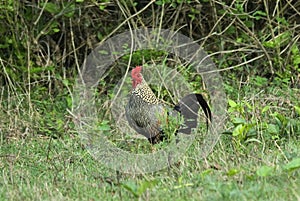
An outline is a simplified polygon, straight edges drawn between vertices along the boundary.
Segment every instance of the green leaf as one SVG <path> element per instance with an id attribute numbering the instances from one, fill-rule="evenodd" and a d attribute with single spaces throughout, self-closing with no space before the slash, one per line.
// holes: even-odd
<path id="1" fill-rule="evenodd" d="M 281 33 L 276 36 L 270 40 L 263 43 L 264 46 L 270 48 L 272 48 L 281 47 L 285 45 L 291 40 L 291 36 L 290 32 L 286 31 L 286 32 Z"/>
<path id="2" fill-rule="evenodd" d="M 283 17 L 276 17 L 277 22 L 278 22 L 285 25 L 289 25 L 288 21 Z"/>
<path id="3" fill-rule="evenodd" d="M 75 10 L 75 4 L 68 4 L 70 5 L 66 5 L 64 12 L 64 16 L 70 18 L 74 16 Z"/>
<path id="4" fill-rule="evenodd" d="M 40 73 L 46 70 L 45 69 L 44 67 L 34 67 L 30 69 L 30 73 L 32 74 L 36 73 Z M 24 70 L 28 72 L 28 68 L 27 70 Z"/>
<path id="5" fill-rule="evenodd" d="M 245 124 L 246 123 L 245 119 L 244 119 L 237 117 L 235 118 L 234 118 L 232 122 L 235 124 Z"/>
<path id="6" fill-rule="evenodd" d="M 292 54 L 294 55 L 298 55 L 300 51 L 299 50 L 297 46 L 298 45 L 293 45 L 291 49 Z"/>
<path id="7" fill-rule="evenodd" d="M 234 169 L 230 169 L 227 173 L 228 176 L 233 176 L 239 173 L 239 170 L 232 168 Z"/>
<path id="8" fill-rule="evenodd" d="M 253 109 L 252 105 L 245 101 L 243 101 L 243 104 L 247 106 L 248 109 L 252 110 Z"/>
<path id="9" fill-rule="evenodd" d="M 292 171 L 300 168 L 300 158 L 295 158 L 297 159 L 294 159 L 285 165 L 284 168 L 285 169 L 289 171 Z"/>
<path id="10" fill-rule="evenodd" d="M 45 6 L 45 10 L 50 13 L 52 14 L 56 14 L 60 12 L 60 7 L 54 3 L 48 2 L 47 2 Z"/>
<path id="11" fill-rule="evenodd" d="M 272 134 L 278 134 L 279 132 L 279 127 L 277 125 L 273 124 L 268 124 L 267 127 L 268 125 L 267 130 L 268 132 Z"/>
<path id="12" fill-rule="evenodd" d="M 274 167 L 266 166 L 261 166 L 256 172 L 257 175 L 262 177 L 266 177 L 272 175 L 274 171 Z"/>
<path id="13" fill-rule="evenodd" d="M 108 124 L 109 122 L 108 121 L 105 121 L 101 122 L 101 123 L 99 127 L 100 130 L 103 131 L 107 131 L 111 130 L 110 126 Z"/>
<path id="14" fill-rule="evenodd" d="M 155 4 L 160 6 L 164 3 L 162 2 L 164 1 L 158 0 L 154 2 L 156 3 Z"/>
<path id="15" fill-rule="evenodd" d="M 262 11 L 257 10 L 259 11 L 254 12 L 253 15 L 254 16 L 256 20 L 259 20 L 263 17 L 268 15 L 264 12 Z"/>
<path id="16" fill-rule="evenodd" d="M 296 106 L 294 106 L 295 110 L 296 111 L 299 116 L 300 114 L 300 107 Z"/>
<path id="17" fill-rule="evenodd" d="M 265 106 L 262 110 L 261 114 L 262 112 L 262 114 L 269 110 L 270 108 L 270 106 Z"/>
<path id="18" fill-rule="evenodd" d="M 151 181 L 143 181 L 140 185 L 137 190 L 137 194 L 140 196 L 149 188 L 151 188 L 157 184 L 158 183 L 157 180 L 153 180 Z"/>
<path id="19" fill-rule="evenodd" d="M 99 50 L 98 53 L 104 55 L 108 55 L 109 53 L 105 50 Z"/>
<path id="20" fill-rule="evenodd" d="M 300 65 L 300 55 L 297 55 L 297 57 L 294 57 L 293 62 L 293 63 L 296 67 L 299 63 Z"/>
<path id="21" fill-rule="evenodd" d="M 137 197 L 139 196 L 137 192 L 137 186 L 134 182 L 130 181 L 129 181 L 125 183 L 122 183 L 122 186 L 130 192 L 136 197 Z"/>
<path id="22" fill-rule="evenodd" d="M 66 100 L 65 98 L 67 105 L 68 108 L 72 108 L 72 98 L 70 97 L 66 97 Z"/>
<path id="23" fill-rule="evenodd" d="M 132 181 L 129 181 L 125 183 L 122 183 L 122 186 L 130 192 L 137 198 L 141 196 L 146 190 L 154 186 L 158 183 L 157 180 L 152 180 L 150 181 L 143 181 L 138 185 Z"/>
<path id="24" fill-rule="evenodd" d="M 246 26 L 250 28 L 254 26 L 254 25 L 253 21 L 247 20 L 244 22 Z"/>
<path id="25" fill-rule="evenodd" d="M 106 6 L 107 5 L 100 5 L 99 8 L 101 11 L 105 10 Z"/>
<path id="26" fill-rule="evenodd" d="M 203 171 L 200 173 L 201 178 L 203 178 L 212 173 L 214 171 L 212 169 L 208 169 Z"/>
<path id="27" fill-rule="evenodd" d="M 232 107 L 236 107 L 237 105 L 238 104 L 234 101 L 230 99 L 228 101 L 229 106 Z"/>
<path id="28" fill-rule="evenodd" d="M 243 124 L 239 124 L 238 127 L 237 125 L 233 131 L 232 136 L 237 136 L 242 135 L 245 129 L 245 126 Z"/>
<path id="29" fill-rule="evenodd" d="M 61 32 L 60 31 L 60 29 L 58 28 L 54 28 L 51 30 L 55 33 Z"/>

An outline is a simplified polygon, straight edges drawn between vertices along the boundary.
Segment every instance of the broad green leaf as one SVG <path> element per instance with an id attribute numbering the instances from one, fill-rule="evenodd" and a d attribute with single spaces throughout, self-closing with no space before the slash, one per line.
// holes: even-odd
<path id="1" fill-rule="evenodd" d="M 298 106 L 294 106 L 295 110 L 296 111 L 299 116 L 300 114 L 300 107 Z"/>
<path id="2" fill-rule="evenodd" d="M 214 171 L 212 169 L 208 169 L 203 171 L 200 173 L 201 178 L 203 178 L 212 173 Z"/>
<path id="3" fill-rule="evenodd" d="M 137 190 L 137 194 L 140 196 L 148 189 L 153 187 L 154 186 L 158 183 L 157 180 L 153 180 L 151 181 L 143 181 L 140 185 Z"/>
<path id="4" fill-rule="evenodd" d="M 268 124 L 267 127 L 267 131 L 272 134 L 278 134 L 279 132 L 279 127 L 277 125 L 273 124 Z"/>
<path id="5" fill-rule="evenodd" d="M 300 168 L 300 158 L 295 158 L 297 159 L 294 159 L 285 165 L 284 168 L 285 169 L 289 171 L 292 171 Z"/>
<path id="6" fill-rule="evenodd" d="M 48 2 L 47 2 L 45 6 L 45 10 L 50 13 L 52 14 L 56 14 L 60 12 L 60 7 L 54 3 Z"/>
<path id="7" fill-rule="evenodd" d="M 291 49 L 292 54 L 295 55 L 299 54 L 300 51 L 299 50 L 297 45 L 293 45 Z"/>
<path id="8" fill-rule="evenodd" d="M 159 5 L 160 7 L 163 3 L 163 1 L 159 0 L 154 2 L 156 3 L 155 4 Z"/>
<path id="9" fill-rule="evenodd" d="M 253 16 L 254 16 L 256 20 L 260 20 L 262 16 L 263 17 L 268 15 L 264 12 L 259 10 L 255 12 L 254 11 Z"/>
<path id="10" fill-rule="evenodd" d="M 293 63 L 296 67 L 299 63 L 300 65 L 300 55 L 297 55 L 297 57 L 294 57 L 293 62 Z"/>
<path id="11" fill-rule="evenodd" d="M 290 41 L 291 37 L 291 36 L 290 32 L 286 31 L 286 32 L 281 33 L 276 36 L 270 40 L 263 43 L 264 46 L 270 48 L 272 48 L 281 47 L 285 45 Z"/>
<path id="12" fill-rule="evenodd" d="M 235 118 L 234 118 L 232 122 L 235 124 L 245 124 L 246 123 L 245 119 L 244 119 L 237 117 Z"/>
<path id="13" fill-rule="evenodd" d="M 129 181 L 125 183 L 122 183 L 122 186 L 130 192 L 136 197 L 137 197 L 139 196 L 137 192 L 137 186 L 134 182 L 130 181 Z"/>
<path id="14" fill-rule="evenodd" d="M 230 99 L 228 101 L 229 106 L 232 107 L 236 107 L 237 105 L 238 104 L 234 101 Z"/>
<path id="15" fill-rule="evenodd" d="M 245 125 L 241 124 L 238 125 L 238 127 L 237 125 L 233 131 L 232 136 L 237 136 L 242 135 L 245 129 Z"/>
<path id="16" fill-rule="evenodd" d="M 239 170 L 238 170 L 234 168 L 232 169 L 230 169 L 227 173 L 228 176 L 233 176 L 239 173 Z"/>
<path id="17" fill-rule="evenodd" d="M 70 4 L 66 5 L 66 6 L 64 10 L 64 16 L 70 18 L 74 16 L 75 10 L 75 4 Z"/>
<path id="18" fill-rule="evenodd" d="M 60 31 L 60 29 L 58 28 L 54 28 L 51 30 L 55 33 L 61 32 Z"/>
<path id="19" fill-rule="evenodd" d="M 101 11 L 105 10 L 106 6 L 107 5 L 100 5 L 99 8 Z"/>
<path id="20" fill-rule="evenodd" d="M 264 113 L 270 109 L 270 106 L 266 106 L 262 109 L 262 113 Z"/>
<path id="21" fill-rule="evenodd" d="M 105 50 L 99 50 L 98 53 L 104 55 L 108 55 L 109 53 Z"/>
<path id="22" fill-rule="evenodd" d="M 107 131 L 111 130 L 110 126 L 108 124 L 109 122 L 108 121 L 105 121 L 101 122 L 101 123 L 99 127 L 100 130 L 103 131 Z"/>
<path id="23" fill-rule="evenodd" d="M 263 177 L 269 176 L 273 174 L 272 173 L 274 172 L 274 167 L 266 166 L 261 166 L 256 172 L 257 175 Z"/>

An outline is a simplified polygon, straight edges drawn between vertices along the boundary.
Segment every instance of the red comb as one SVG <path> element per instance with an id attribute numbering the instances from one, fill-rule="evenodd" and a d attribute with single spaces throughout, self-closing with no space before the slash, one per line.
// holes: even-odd
<path id="1" fill-rule="evenodd" d="M 132 70 L 131 74 L 132 76 L 137 74 L 141 73 L 142 69 L 142 66 L 137 66 Z"/>
<path id="2" fill-rule="evenodd" d="M 140 73 L 142 69 L 142 66 L 137 66 L 131 71 L 138 73 Z"/>

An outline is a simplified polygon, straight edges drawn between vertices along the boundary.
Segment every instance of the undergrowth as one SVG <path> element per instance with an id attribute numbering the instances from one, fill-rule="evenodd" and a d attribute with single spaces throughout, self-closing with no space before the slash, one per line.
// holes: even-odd
<path id="1" fill-rule="evenodd" d="M 290 1 L 206 0 L 195 1 L 183 0 L 137 1 L 130 0 L 112 1 L 108 0 L 94 1 L 13 1 L 9 0 L 0 2 L 0 159 L 1 178 L 0 199 L 23 200 L 112 199 L 168 200 L 172 199 L 235 200 L 299 200 L 299 152 L 300 122 L 299 83 L 300 73 L 299 28 L 300 2 L 295 0 Z M 181 159 L 166 169 L 154 173 L 141 175 L 117 173 L 106 167 L 88 153 L 74 126 L 77 120 L 72 110 L 74 98 L 73 88 L 81 71 L 82 64 L 92 50 L 110 37 L 127 30 L 146 27 L 172 30 L 192 38 L 207 52 L 218 68 L 218 71 L 222 76 L 228 104 L 226 124 L 218 142 L 212 153 L 204 160 L 198 160 L 201 144 L 194 143 Z M 135 52 L 118 59 L 99 81 L 97 88 L 97 110 L 99 117 L 98 129 L 107 132 L 112 143 L 125 150 L 134 153 L 152 152 L 153 148 L 145 139 L 121 135 L 111 116 L 107 115 L 115 87 L 126 71 L 137 65 L 152 64 L 165 65 L 180 72 L 183 77 L 190 85 L 194 91 L 204 93 L 207 99 L 205 84 L 199 75 L 177 58 L 160 51 L 147 50 Z M 170 97 L 167 89 L 152 86 L 155 92 L 167 102 L 172 102 L 175 97 Z"/>

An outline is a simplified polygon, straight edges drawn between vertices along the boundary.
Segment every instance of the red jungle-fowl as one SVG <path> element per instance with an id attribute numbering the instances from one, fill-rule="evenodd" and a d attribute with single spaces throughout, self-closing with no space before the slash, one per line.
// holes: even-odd
<path id="1" fill-rule="evenodd" d="M 201 94 L 191 94 L 187 95 L 180 100 L 178 104 L 176 104 L 174 108 L 170 108 L 162 103 L 156 96 L 144 79 L 142 73 L 142 66 L 137 66 L 131 71 L 132 83 L 132 88 L 129 99 L 125 109 L 126 113 L 126 117 L 129 124 L 136 132 L 148 138 L 149 142 L 153 144 L 159 143 L 167 138 L 164 129 L 164 125 L 168 124 L 169 120 L 177 116 L 181 117 L 183 120 L 178 126 L 177 124 L 175 135 L 178 133 L 190 134 L 193 128 L 197 127 L 198 112 L 200 107 L 202 108 L 206 116 L 206 123 L 208 129 L 208 124 L 211 119 L 211 112 L 207 103 Z"/>

